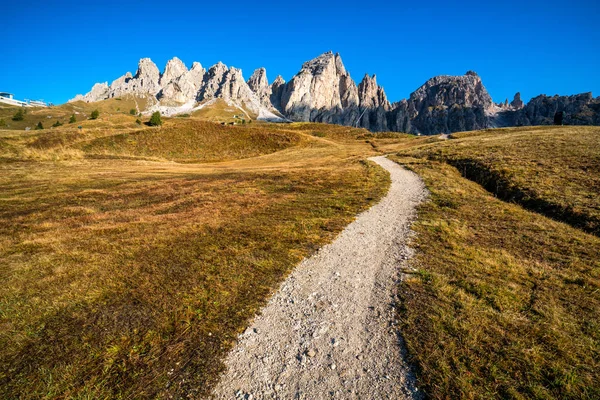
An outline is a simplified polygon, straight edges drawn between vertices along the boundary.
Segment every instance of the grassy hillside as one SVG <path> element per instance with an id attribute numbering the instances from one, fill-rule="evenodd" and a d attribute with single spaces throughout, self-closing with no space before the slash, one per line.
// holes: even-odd
<path id="1" fill-rule="evenodd" d="M 431 200 L 421 207 L 415 229 L 418 234 L 413 243 L 418 252 L 414 263 L 417 273 L 411 273 L 401 289 L 403 300 L 401 312 L 402 331 L 412 359 L 418 367 L 420 386 L 433 398 L 595 399 L 600 397 L 600 258 L 600 238 L 566 223 L 546 217 L 547 210 L 521 198 L 506 196 L 503 188 L 513 188 L 554 204 L 566 204 L 574 209 L 584 210 L 577 225 L 587 230 L 596 212 L 600 190 L 597 182 L 599 128 L 551 128 L 529 128 L 456 135 L 462 138 L 402 151 L 393 159 L 419 173 L 431 192 Z M 484 183 L 491 192 L 465 176 Z M 502 201 L 495 193 L 514 202 Z"/>
<path id="2" fill-rule="evenodd" d="M 214 122 L 225 123 L 241 122 L 242 119 L 248 122 L 253 119 L 256 119 L 257 115 L 247 110 L 234 106 L 228 105 L 226 101 L 222 99 L 216 99 L 213 103 L 193 112 L 190 116 L 200 119 Z"/>
<path id="3" fill-rule="evenodd" d="M 4 121 L 0 129 L 21 130 L 28 128 L 34 130 L 39 121 L 46 129 L 51 129 L 52 125 L 58 121 L 66 126 L 76 127 L 83 124 L 84 127 L 110 127 L 116 129 L 121 129 L 123 124 L 134 124 L 137 117 L 130 114 L 131 109 L 136 109 L 136 114 L 141 110 L 146 109 L 151 99 L 144 97 L 127 95 L 120 98 L 115 98 L 93 103 L 86 103 L 81 101 L 45 108 L 26 108 L 4 105 L 0 109 L 0 119 Z M 23 121 L 16 121 L 12 119 L 18 110 L 23 110 L 25 113 Z M 91 112 L 98 109 L 101 117 L 97 120 L 90 120 Z M 69 124 L 70 115 L 75 115 L 77 122 L 73 124 Z"/>
<path id="4" fill-rule="evenodd" d="M 456 139 L 410 151 L 403 154 L 446 162 L 457 167 L 463 175 L 482 184 L 500 198 L 518 203 L 528 208 L 565 222 L 594 234 L 600 237 L 600 127 L 568 127 L 539 127 L 515 128 L 455 134 Z"/>
<path id="5" fill-rule="evenodd" d="M 161 129 L 137 125 L 124 99 L 93 104 L 77 103 L 41 111 L 62 112 L 67 119 L 78 106 L 82 116 L 101 104 L 101 118 L 41 131 L 0 130 L 0 325 L 0 398 L 167 398 L 200 397 L 208 393 L 223 366 L 221 361 L 248 320 L 298 261 L 334 237 L 357 214 L 385 195 L 388 175 L 364 160 L 369 155 L 394 152 L 394 159 L 421 174 L 431 192 L 431 200 L 421 207 L 416 229 L 416 271 L 402 284 L 401 331 L 419 373 L 419 385 L 433 398 L 600 398 L 600 261 L 600 237 L 593 235 L 598 213 L 599 130 L 591 127 L 526 128 L 455 134 L 450 141 L 392 133 L 373 134 L 362 129 L 307 123 L 224 126 L 194 117 L 166 119 Z"/>
<path id="6" fill-rule="evenodd" d="M 276 151 L 299 144 L 301 137 L 296 133 L 277 130 L 265 124 L 258 127 L 230 126 L 222 126 L 218 124 L 191 119 L 167 121 L 161 128 L 152 128 L 106 136 L 78 144 L 77 148 L 83 150 L 86 154 L 95 155 L 147 157 L 159 158 L 181 162 L 202 162 L 227 160 L 251 157 Z"/>
<path id="7" fill-rule="evenodd" d="M 131 131 L 129 136 L 143 141 L 145 147 L 131 147 L 111 130 L 88 130 L 83 133 L 61 130 L 30 132 L 0 131 L 2 150 L 12 155 L 0 159 L 0 342 L 0 398 L 129 398 L 202 396 L 207 393 L 222 368 L 221 360 L 237 335 L 275 287 L 299 260 L 330 240 L 357 214 L 383 195 L 389 182 L 387 174 L 360 159 L 371 150 L 365 143 L 341 147 L 303 132 L 269 132 L 258 126 L 252 130 L 174 119 L 161 129 Z M 123 154 L 136 153 L 161 158 L 171 151 L 200 160 L 221 141 L 225 152 L 246 140 L 249 149 L 267 149 L 270 155 L 208 165 L 128 160 Z M 111 159 L 88 158 L 86 151 L 109 151 L 113 142 L 116 150 Z M 83 152 L 81 157 L 53 158 L 57 150 Z M 211 131 L 196 132 L 197 125 Z"/>

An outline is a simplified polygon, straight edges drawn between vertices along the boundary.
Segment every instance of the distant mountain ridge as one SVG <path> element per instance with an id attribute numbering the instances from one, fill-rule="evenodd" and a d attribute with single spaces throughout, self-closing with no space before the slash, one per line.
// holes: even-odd
<path id="1" fill-rule="evenodd" d="M 556 113 L 563 113 L 563 123 L 581 125 L 600 125 L 600 97 L 594 99 L 591 93 L 568 96 L 537 96 L 525 105 L 517 92 L 512 102 L 494 103 L 478 75 L 471 70 L 462 76 L 437 76 L 429 80 L 405 99 L 395 103 L 390 103 L 383 88 L 378 85 L 375 75 L 365 75 L 358 86 L 343 65 L 340 55 L 327 52 L 312 60 L 305 62 L 299 72 L 287 83 L 280 75 L 269 85 L 265 68 L 257 68 L 248 81 L 244 80 L 241 69 L 229 68 L 220 62 L 206 70 L 196 61 L 189 70 L 177 57 L 169 60 L 162 74 L 149 57 L 140 60 L 136 74 L 128 73 L 112 82 L 95 84 L 90 92 L 70 100 L 92 102 L 121 96 L 125 94 L 150 96 L 156 100 L 148 111 L 159 109 L 169 115 L 186 112 L 216 99 L 222 99 L 256 115 L 258 119 L 277 121 L 283 120 L 320 122 L 362 127 L 374 131 L 394 131 L 425 134 L 434 134 L 473 130 L 495 127 L 552 124 Z"/>

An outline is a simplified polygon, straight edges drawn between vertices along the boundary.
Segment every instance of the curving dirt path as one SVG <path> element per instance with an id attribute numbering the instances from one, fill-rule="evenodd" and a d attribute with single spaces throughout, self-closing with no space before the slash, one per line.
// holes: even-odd
<path id="1" fill-rule="evenodd" d="M 401 344 L 395 325 L 393 304 L 401 268 L 412 253 L 405 243 L 410 233 L 410 225 L 416 215 L 415 208 L 426 196 L 426 189 L 418 176 L 383 157 L 373 157 L 373 161 L 390 172 L 392 183 L 387 196 L 379 203 L 363 213 L 341 233 L 335 241 L 301 263 L 284 282 L 249 328 L 239 337 L 239 341 L 226 360 L 227 370 L 213 393 L 215 399 L 352 399 L 411 399 L 420 397 L 412 376 L 403 358 Z"/>

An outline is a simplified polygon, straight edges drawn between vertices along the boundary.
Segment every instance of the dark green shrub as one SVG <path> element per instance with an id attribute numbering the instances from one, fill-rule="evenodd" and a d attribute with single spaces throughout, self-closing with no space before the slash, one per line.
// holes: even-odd
<path id="1" fill-rule="evenodd" d="M 56 123 L 53 124 L 52 127 L 59 127 L 63 125 L 60 121 L 57 120 Z"/>
<path id="2" fill-rule="evenodd" d="M 12 118 L 13 121 L 22 121 L 24 118 L 24 113 L 23 109 L 19 109 L 14 115 Z"/>
<path id="3" fill-rule="evenodd" d="M 136 109 L 131 108 L 129 113 L 132 115 L 136 115 Z"/>
<path id="4" fill-rule="evenodd" d="M 96 108 L 96 110 L 92 111 L 91 115 L 91 119 L 94 120 L 98 118 L 99 116 L 99 112 Z"/>
<path id="5" fill-rule="evenodd" d="M 159 111 L 157 111 L 153 113 L 150 119 L 149 124 L 151 126 L 158 126 L 162 125 L 162 123 L 161 116 Z"/>
<path id="6" fill-rule="evenodd" d="M 139 118 L 135 120 L 136 124 L 141 125 L 142 122 Z"/>
<path id="7" fill-rule="evenodd" d="M 44 128 L 42 123 L 41 121 L 39 122 L 38 123 L 35 129 L 38 130 L 43 130 Z"/>
<path id="8" fill-rule="evenodd" d="M 76 123 L 77 121 L 75 115 L 76 114 L 72 114 L 69 120 L 69 124 Z"/>

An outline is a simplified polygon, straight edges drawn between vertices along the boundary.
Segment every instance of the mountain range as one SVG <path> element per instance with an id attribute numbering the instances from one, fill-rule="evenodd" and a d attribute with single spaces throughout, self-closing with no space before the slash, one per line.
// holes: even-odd
<path id="1" fill-rule="evenodd" d="M 70 101 L 94 102 L 126 95 L 144 96 L 152 100 L 146 112 L 160 111 L 163 115 L 176 115 L 209 106 L 219 99 L 237 107 L 251 118 L 270 121 L 301 121 L 320 122 L 362 127 L 374 131 L 394 131 L 429 135 L 498 127 L 554 124 L 556 113 L 561 113 L 563 123 L 571 125 L 600 125 L 600 97 L 594 98 L 590 92 L 571 96 L 537 96 L 525 104 L 517 92 L 511 102 L 494 103 L 478 74 L 470 70 L 463 76 L 436 76 L 427 81 L 407 98 L 393 104 L 389 101 L 384 90 L 377 82 L 376 75 L 365 75 L 358 86 L 345 68 L 340 55 L 327 52 L 312 60 L 305 62 L 299 72 L 287 83 L 280 75 L 270 84 L 264 68 L 258 68 L 246 82 L 241 70 L 219 62 L 206 70 L 196 61 L 189 70 L 182 61 L 176 57 L 168 61 L 163 72 L 148 58 L 140 60 L 136 74 L 128 73 L 110 83 L 96 83 L 86 95 L 78 95 Z"/>

